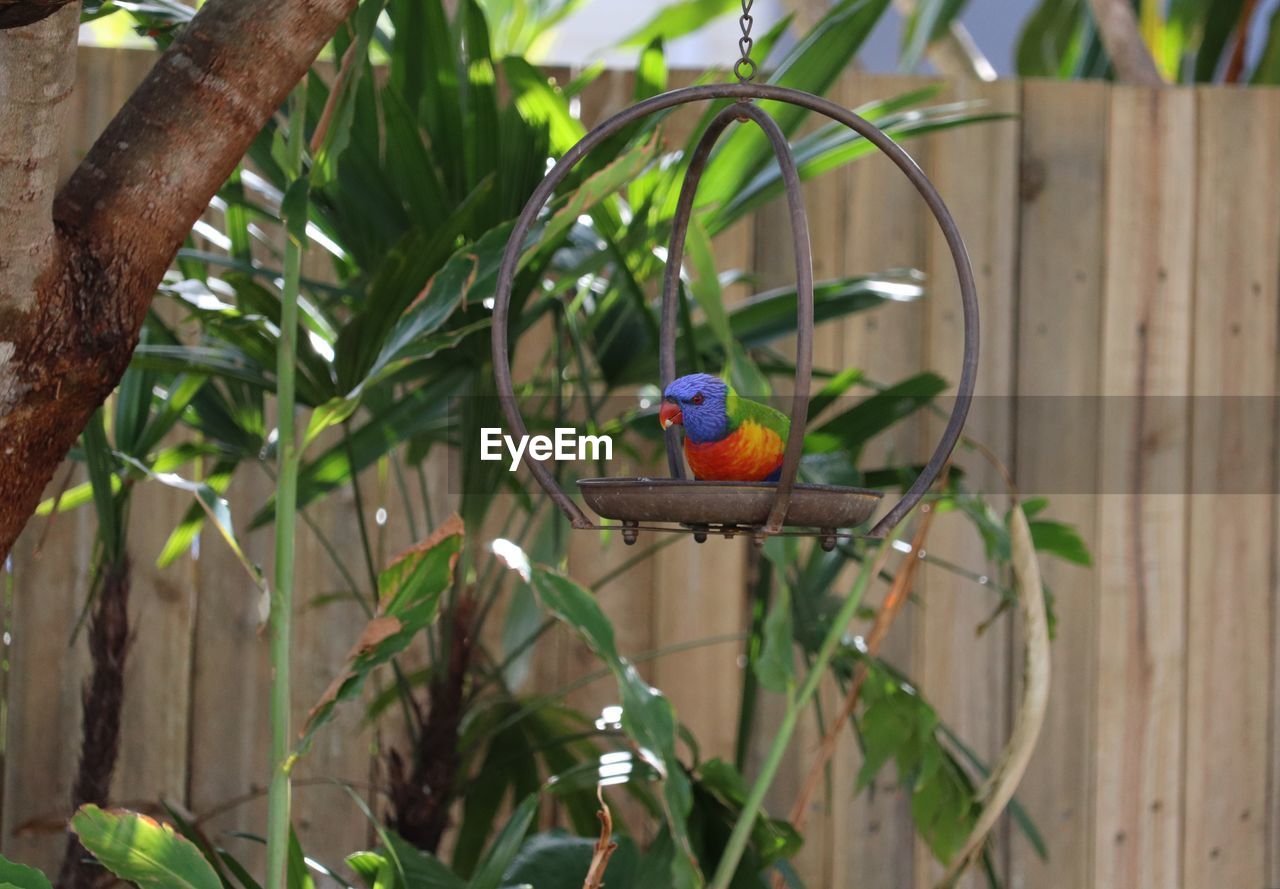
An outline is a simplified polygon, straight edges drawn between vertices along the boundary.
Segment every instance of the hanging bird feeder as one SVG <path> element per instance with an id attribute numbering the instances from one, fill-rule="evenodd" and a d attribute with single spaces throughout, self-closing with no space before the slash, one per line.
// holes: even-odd
<path id="1" fill-rule="evenodd" d="M 739 82 L 696 86 L 669 91 L 622 110 L 589 132 L 557 162 L 531 196 L 517 220 L 500 267 L 494 303 L 492 353 L 501 408 L 513 436 L 529 434 L 516 404 L 511 377 L 508 335 L 510 298 L 522 248 L 541 210 L 577 163 L 604 140 L 648 115 L 681 105 L 718 100 L 734 101 L 714 117 L 696 147 L 683 182 L 674 216 L 663 284 L 660 336 L 660 368 L 663 391 L 677 377 L 675 352 L 684 243 L 699 182 L 716 141 L 736 122 L 756 124 L 764 133 L 780 166 L 788 205 L 794 250 L 797 299 L 797 356 L 790 426 L 777 482 L 705 481 L 686 478 L 678 430 L 665 429 L 670 478 L 590 478 L 577 481 L 581 496 L 597 515 L 616 524 L 594 522 L 556 481 L 547 465 L 524 454 L 521 460 L 576 529 L 621 529 L 625 542 L 633 544 L 640 529 L 691 534 L 701 543 L 710 534 L 752 534 L 759 543 L 768 535 L 781 534 L 818 537 L 827 550 L 840 538 L 886 536 L 916 505 L 941 472 L 961 434 L 975 386 L 979 337 L 976 289 L 970 262 L 956 223 L 933 184 L 905 150 L 874 125 L 844 107 L 819 96 L 784 87 L 752 82 L 757 67 L 750 57 L 750 0 L 743 1 L 741 56 L 733 69 Z M 806 426 L 811 382 L 814 316 L 811 248 L 798 171 L 785 135 L 775 121 L 753 101 L 772 100 L 816 112 L 853 130 L 890 158 L 920 193 L 943 232 L 958 276 L 964 323 L 963 363 L 955 401 L 942 437 L 924 468 L 900 499 L 867 533 L 854 530 L 869 520 L 884 495 L 876 490 L 797 482 Z"/>

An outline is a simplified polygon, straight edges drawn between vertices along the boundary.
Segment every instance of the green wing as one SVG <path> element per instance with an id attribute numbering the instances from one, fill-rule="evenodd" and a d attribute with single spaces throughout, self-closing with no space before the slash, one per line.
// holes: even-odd
<path id="1" fill-rule="evenodd" d="M 790 419 L 786 414 L 767 405 L 744 398 L 731 391 L 726 401 L 726 412 L 730 420 L 732 428 L 736 429 L 741 423 L 748 420 L 753 421 L 775 432 L 785 443 L 790 429 Z"/>

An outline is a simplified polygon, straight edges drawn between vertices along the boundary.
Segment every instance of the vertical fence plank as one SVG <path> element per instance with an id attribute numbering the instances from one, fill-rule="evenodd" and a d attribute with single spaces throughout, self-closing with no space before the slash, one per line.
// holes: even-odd
<path id="1" fill-rule="evenodd" d="M 1016 477 L 1023 496 L 1049 495 L 1051 518 L 1075 524 L 1092 552 L 1096 552 L 1096 465 L 1089 456 L 1097 450 L 1098 339 L 1105 254 L 1103 215 L 1109 90 L 1104 84 L 1027 82 L 1023 87 L 1021 242 L 1017 345 Z M 1092 731 L 1095 572 L 1047 558 L 1041 562 L 1045 582 L 1053 591 L 1058 624 L 1052 648 L 1052 685 L 1045 728 L 1018 795 L 1048 844 L 1049 861 L 1042 860 L 1020 831 L 1013 831 L 1010 846 L 1010 885 L 1019 889 L 1076 889 L 1090 884 Z"/>
<path id="2" fill-rule="evenodd" d="M 1268 771 L 1270 627 L 1272 588 L 1270 547 L 1274 539 L 1272 500 L 1254 492 L 1274 491 L 1274 409 L 1265 397 L 1275 393 L 1280 229 L 1280 95 L 1272 90 L 1205 89 L 1196 91 L 1198 136 L 1192 401 L 1192 486 L 1188 562 L 1186 652 L 1186 782 L 1183 836 L 1184 886 L 1270 886 L 1266 873 L 1266 786 L 1261 779 Z"/>
<path id="3" fill-rule="evenodd" d="M 855 795 L 854 788 L 862 757 L 857 740 L 848 732 L 842 739 L 832 766 L 836 794 L 832 823 L 832 886 L 859 886 L 868 889 L 898 889 L 912 884 L 914 831 L 908 794 L 902 790 L 893 767 L 885 768 L 869 787 Z M 926 269 L 931 218 L 914 188 L 888 158 L 876 153 L 852 163 L 842 190 L 845 204 L 843 274 L 872 274 L 898 268 Z M 891 304 L 850 317 L 840 324 L 842 364 L 862 369 L 871 379 L 894 382 L 923 369 L 925 305 L 918 302 Z M 871 101 L 890 98 L 921 88 L 931 81 L 917 76 L 853 76 L 845 84 L 844 100 L 854 108 Z M 919 424 L 907 421 L 869 444 L 864 461 L 871 468 L 915 452 L 921 431 Z M 915 605 L 907 603 L 881 649 L 881 657 L 898 668 L 910 672 Z M 928 139 L 910 139 L 903 145 L 918 162 L 926 164 L 931 147 Z M 876 584 L 868 592 L 868 602 L 878 606 L 884 588 Z"/>
<path id="4" fill-rule="evenodd" d="M 9 635 L 5 754 L 2 850 L 5 856 L 56 875 L 67 842 L 60 823 L 68 816 L 81 736 L 81 687 L 88 673 L 88 652 L 82 638 L 74 645 L 68 645 L 89 588 L 92 545 L 96 526 L 91 508 L 87 507 L 44 519 L 32 519 L 12 552 L 13 592 L 6 631 Z"/>
<path id="5" fill-rule="evenodd" d="M 654 569 L 654 625 L 655 647 L 686 645 L 717 637 L 733 636 L 743 631 L 743 597 L 745 574 L 744 538 L 729 541 L 714 537 L 699 546 L 686 534 L 658 555 Z M 665 655 L 653 663 L 654 683 L 670 696 L 680 719 L 697 738 L 704 758 L 719 757 L 732 761 L 740 695 L 741 670 L 734 668 L 742 643 L 727 641 Z"/>
<path id="6" fill-rule="evenodd" d="M 1184 695 L 1186 498 L 1150 492 L 1184 477 L 1187 465 L 1186 402 L 1153 397 L 1185 395 L 1189 384 L 1192 261 L 1194 249 L 1196 139 L 1194 97 L 1190 92 L 1116 87 L 1112 95 L 1107 182 L 1107 263 L 1101 382 L 1103 396 L 1102 491 L 1111 492 L 1099 498 L 1099 577 L 1095 757 L 1095 885 L 1163 889 L 1183 885 L 1180 864 Z"/>
<path id="7" fill-rule="evenodd" d="M 134 640 L 126 659 L 119 753 L 111 797 L 117 802 L 166 800 L 186 805 L 188 748 L 191 708 L 191 652 L 195 619 L 195 564 L 185 555 L 164 569 L 154 563 L 170 532 L 178 525 L 191 502 L 191 495 L 144 481 L 133 491 L 128 530 L 131 582 L 128 607 L 130 630 Z"/>
<path id="8" fill-rule="evenodd" d="M 201 534 L 197 567 L 198 600 L 192 678 L 192 716 L 190 754 L 189 806 L 197 816 L 209 819 L 202 825 L 207 834 L 224 845 L 256 874 L 266 865 L 261 844 L 230 838 L 232 832 L 261 833 L 266 816 L 265 792 L 269 779 L 270 728 L 268 710 L 270 670 L 263 618 L 262 592 L 219 535 L 207 526 Z M 226 494 L 241 545 L 249 559 L 271 577 L 272 541 L 270 528 L 248 532 L 248 522 L 271 486 L 268 476 L 258 467 L 239 469 Z"/>
<path id="9" fill-rule="evenodd" d="M 1019 122 L 1010 120 L 951 130 L 932 136 L 928 169 L 963 233 L 974 267 L 982 318 L 982 348 L 977 385 L 977 403 L 965 431 L 988 446 L 1005 462 L 1011 461 L 1011 428 L 1006 403 L 1013 390 L 1013 330 L 1016 271 Z M 995 600 L 982 585 L 928 564 L 923 576 L 924 606 L 915 625 L 914 676 L 942 719 L 987 762 L 992 764 L 1008 737 L 1007 709 L 1010 689 L 1009 622 L 1002 618 L 979 637 L 974 630 L 994 611 Z M 929 291 L 927 303 L 927 366 L 955 382 L 964 345 L 955 267 L 937 226 L 930 232 Z M 990 574 L 979 535 L 965 519 L 952 514 L 935 523 L 927 549 L 980 574 Z M 1013 82 L 958 84 L 951 88 L 953 99 L 986 101 L 989 110 L 1017 114 L 1020 94 Z M 1002 486 L 997 472 L 976 458 L 963 458 L 969 488 L 987 492 L 998 503 Z M 922 843 L 917 843 L 916 886 L 933 885 L 941 872 Z M 941 422 L 930 422 L 931 437 L 940 434 Z M 978 886 L 976 876 L 964 883 Z"/>
<path id="10" fill-rule="evenodd" d="M 359 585 L 362 595 L 369 596 L 372 586 L 357 525 L 362 520 L 373 531 L 375 505 L 365 498 L 363 515 L 357 510 L 350 486 L 311 504 L 307 509 L 311 522 L 299 528 L 297 544 L 293 665 L 293 723 L 300 728 L 310 710 L 341 669 L 368 616 L 351 598 L 319 606 L 317 598 L 345 590 L 347 586 L 336 572 L 319 536 L 323 534 Z M 365 797 L 370 774 L 369 731 L 364 719 L 367 695 L 337 708 L 334 721 L 319 733 L 309 753 L 293 772 L 301 785 L 295 793 L 294 823 L 304 849 L 324 863 L 336 867 L 347 851 L 367 842 L 370 824 L 344 790 L 332 781 L 343 782 Z M 375 487 L 372 468 L 361 475 L 361 494 L 372 494 Z"/>

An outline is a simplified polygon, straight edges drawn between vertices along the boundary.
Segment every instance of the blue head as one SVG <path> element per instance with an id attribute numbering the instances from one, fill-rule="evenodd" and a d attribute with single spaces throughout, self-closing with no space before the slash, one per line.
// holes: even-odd
<path id="1" fill-rule="evenodd" d="M 710 374 L 698 373 L 680 377 L 667 386 L 659 416 L 660 422 L 664 429 L 676 424 L 684 424 L 688 439 L 696 443 L 702 443 L 719 440 L 727 434 L 729 425 L 726 404 L 729 388 L 725 382 Z"/>

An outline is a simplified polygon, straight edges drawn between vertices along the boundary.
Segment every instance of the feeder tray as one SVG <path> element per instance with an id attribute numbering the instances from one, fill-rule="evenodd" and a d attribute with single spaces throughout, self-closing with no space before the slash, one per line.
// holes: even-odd
<path id="1" fill-rule="evenodd" d="M 591 478 L 578 481 L 579 490 L 588 506 L 603 518 L 633 523 L 672 522 L 696 529 L 701 526 L 734 526 L 751 529 L 765 526 L 777 495 L 777 482 L 698 481 L 681 479 L 619 478 Z M 783 521 L 786 526 L 817 529 L 853 528 L 870 519 L 883 495 L 873 490 L 818 484 L 794 484 Z"/>
<path id="2" fill-rule="evenodd" d="M 834 547 L 837 537 L 859 536 L 851 531 L 870 519 L 882 496 L 878 491 L 796 482 L 803 447 L 811 381 L 814 316 L 811 249 L 798 172 L 784 132 L 754 100 L 771 100 L 817 112 L 852 129 L 889 158 L 916 187 L 939 224 L 955 264 L 963 313 L 964 347 L 962 367 L 953 409 L 938 445 L 923 470 L 894 506 L 862 537 L 883 538 L 910 512 L 941 472 L 961 433 L 974 392 L 978 355 L 978 305 L 972 269 L 958 227 L 934 186 L 911 157 L 884 132 L 843 106 L 817 96 L 788 88 L 751 82 L 755 67 L 745 52 L 735 69 L 740 82 L 687 87 L 652 97 L 618 113 L 588 133 L 557 162 L 530 197 L 511 234 L 498 274 L 492 332 L 492 353 L 501 408 L 514 436 L 527 435 L 527 428 L 517 408 L 511 376 L 508 331 L 511 294 L 521 254 L 542 209 L 576 164 L 611 135 L 649 115 L 693 102 L 732 100 L 712 121 L 693 152 L 673 217 L 663 288 L 660 336 L 660 369 L 663 389 L 676 377 L 675 349 L 681 285 L 680 269 L 697 187 L 717 139 L 735 122 L 754 122 L 765 135 L 780 166 L 789 209 L 796 269 L 797 315 L 796 377 L 791 402 L 791 422 L 778 482 L 695 481 L 685 478 L 680 435 L 675 428 L 664 432 L 671 479 L 625 478 L 582 479 L 577 485 L 585 501 L 600 517 L 623 524 L 607 525 L 594 523 L 557 482 L 548 466 L 523 454 L 523 463 L 576 529 L 622 528 L 624 541 L 634 544 L 641 522 L 646 529 L 690 533 L 700 542 L 710 534 L 751 533 L 758 543 L 770 534 L 817 536 L 826 550 Z"/>

